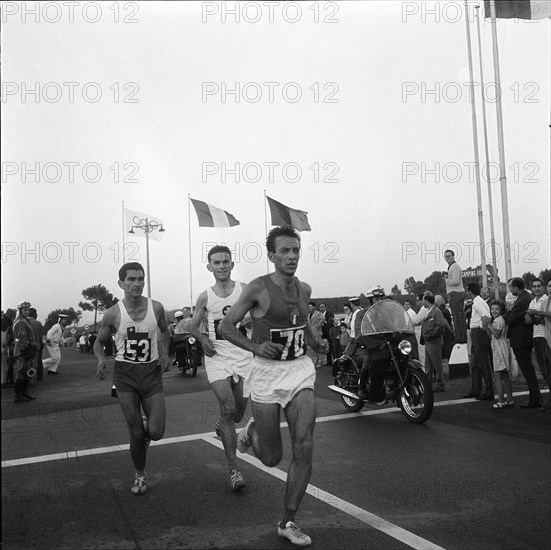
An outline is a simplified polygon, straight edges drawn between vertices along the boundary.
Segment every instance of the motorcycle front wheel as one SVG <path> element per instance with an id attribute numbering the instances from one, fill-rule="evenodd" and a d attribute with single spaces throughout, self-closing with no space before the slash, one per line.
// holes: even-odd
<path id="1" fill-rule="evenodd" d="M 189 369 L 190 367 L 191 376 L 194 377 L 196 376 L 198 367 L 198 355 L 197 351 L 193 350 L 191 352 L 190 362 Z"/>
<path id="2" fill-rule="evenodd" d="M 417 424 L 421 424 L 427 421 L 430 417 L 433 411 L 434 399 L 432 387 L 427 376 L 422 370 L 411 367 L 407 369 L 404 384 L 399 393 L 399 405 L 402 413 L 408 421 Z"/>

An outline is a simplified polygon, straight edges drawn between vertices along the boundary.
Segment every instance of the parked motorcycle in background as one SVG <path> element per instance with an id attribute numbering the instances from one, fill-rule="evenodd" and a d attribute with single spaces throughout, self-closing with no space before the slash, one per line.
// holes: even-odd
<path id="1" fill-rule="evenodd" d="M 334 384 L 328 388 L 339 394 L 346 409 L 352 412 L 361 410 L 367 401 L 358 397 L 360 374 L 363 358 L 368 357 L 369 373 L 366 391 L 385 396 L 379 405 L 394 401 L 408 421 L 419 424 L 426 422 L 431 416 L 434 403 L 432 386 L 419 361 L 411 358 L 412 340 L 415 336 L 411 320 L 402 305 L 392 300 L 385 300 L 376 303 L 368 309 L 363 318 L 360 331 L 361 335 L 356 340 L 357 352 L 343 355 L 333 363 Z"/>
<path id="2" fill-rule="evenodd" d="M 199 343 L 197 341 L 190 333 L 174 334 L 174 346 L 176 358 L 173 362 L 180 370 L 182 374 L 186 374 L 187 371 L 192 377 L 196 376 L 198 367 L 201 365 L 202 350 Z"/>

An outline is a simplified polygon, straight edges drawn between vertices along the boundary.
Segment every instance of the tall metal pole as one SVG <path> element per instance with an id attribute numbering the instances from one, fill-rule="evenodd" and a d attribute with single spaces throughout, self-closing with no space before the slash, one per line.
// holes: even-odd
<path id="1" fill-rule="evenodd" d="M 150 299 L 151 297 L 150 269 L 149 248 L 149 234 L 150 230 L 149 221 L 146 217 L 145 226 L 146 248 L 146 268 L 147 272 L 146 277 L 147 281 L 147 295 Z"/>
<path id="2" fill-rule="evenodd" d="M 488 195 L 491 241 L 491 247 L 492 263 L 495 288 L 494 287 L 495 298 L 499 300 L 499 290 L 497 274 L 497 259 L 495 243 L 495 236 L 493 210 L 492 189 L 490 178 L 490 168 L 486 113 L 484 91 L 484 84 L 482 54 L 481 39 L 479 13 L 480 5 L 475 6 L 476 12 L 477 28 L 480 70 L 481 96 L 483 119 L 483 127 L 485 154 L 485 169 Z"/>
<path id="3" fill-rule="evenodd" d="M 125 220 L 125 216 L 124 201 L 122 201 L 122 262 L 124 265 L 125 261 L 125 237 L 126 229 Z"/>
<path id="4" fill-rule="evenodd" d="M 193 309 L 193 301 L 192 280 L 192 264 L 191 241 L 191 228 L 190 199 L 190 195 L 188 192 L 188 237 L 189 259 L 190 285 L 190 305 Z"/>
<path id="5" fill-rule="evenodd" d="M 479 238 L 481 261 L 482 285 L 487 287 L 487 273 L 485 251 L 484 232 L 481 189 L 480 176 L 480 170 L 478 148 L 477 125 L 474 89 L 473 76 L 471 41 L 469 23 L 469 16 L 467 0 L 465 0 L 465 17 L 467 40 L 469 71 L 470 98 L 472 115 L 473 141 L 474 151 L 476 186 L 478 213 Z"/>
<path id="6" fill-rule="evenodd" d="M 497 90 L 496 105 L 496 109 L 498 132 L 499 166 L 500 164 L 500 181 L 502 212 L 505 267 L 506 278 L 507 282 L 512 276 L 509 221 L 506 171 L 505 160 L 503 130 L 503 121 L 501 99 L 501 84 L 499 64 L 499 58 L 496 25 L 496 9 L 495 0 L 490 0 L 491 27 L 492 31 L 494 69 L 494 76 Z"/>

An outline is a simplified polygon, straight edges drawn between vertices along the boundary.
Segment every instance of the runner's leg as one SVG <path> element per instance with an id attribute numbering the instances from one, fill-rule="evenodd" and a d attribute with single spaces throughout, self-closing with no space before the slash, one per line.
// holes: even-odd
<path id="1" fill-rule="evenodd" d="M 288 423 L 291 437 L 293 457 L 288 472 L 285 499 L 285 511 L 281 524 L 285 526 L 288 521 L 293 521 L 296 513 L 304 495 L 311 475 L 313 450 L 313 433 L 316 416 L 316 404 L 313 389 L 302 389 L 290 402 L 285 409 L 285 413 Z"/>
<path id="2" fill-rule="evenodd" d="M 239 377 L 239 382 L 230 384 L 231 386 L 235 404 L 235 414 L 234 419 L 235 423 L 239 423 L 242 420 L 245 413 L 248 401 L 248 398 L 243 396 L 243 387 L 244 379 L 241 377 Z"/>
<path id="3" fill-rule="evenodd" d="M 159 392 L 143 400 L 142 401 L 142 406 L 148 422 L 147 431 L 147 436 L 152 440 L 158 440 L 162 438 L 164 434 L 165 428 L 166 409 L 165 408 L 164 396 L 162 392 Z"/>
<path id="4" fill-rule="evenodd" d="M 133 462 L 136 470 L 139 474 L 143 474 L 145 467 L 146 457 L 145 438 L 141 413 L 140 406 L 140 398 L 136 393 L 130 392 L 124 392 L 118 391 L 118 398 L 121 409 L 128 425 L 131 439 L 130 444 L 130 450 Z"/>
<path id="5" fill-rule="evenodd" d="M 264 465 L 272 467 L 276 465 L 281 461 L 282 455 L 282 443 L 280 429 L 279 425 L 280 421 L 281 406 L 278 404 L 267 404 L 254 402 L 251 398 L 252 415 L 254 419 L 254 423 L 249 426 L 249 436 L 251 437 L 253 449 L 256 456 L 262 461 Z"/>
<path id="6" fill-rule="evenodd" d="M 235 427 L 236 406 L 231 386 L 231 376 L 222 380 L 216 380 L 210 384 L 218 400 L 220 408 L 220 429 L 221 437 L 227 459 L 231 470 L 237 468 L 236 459 L 236 449 L 237 439 Z"/>

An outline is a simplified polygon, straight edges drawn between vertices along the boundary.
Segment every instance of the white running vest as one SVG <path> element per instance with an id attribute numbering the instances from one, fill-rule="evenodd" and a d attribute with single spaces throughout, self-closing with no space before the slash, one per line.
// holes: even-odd
<path id="1" fill-rule="evenodd" d="M 122 300 L 118 302 L 120 313 L 120 322 L 119 327 L 115 335 L 115 342 L 117 350 L 116 360 L 136 364 L 153 362 L 159 358 L 157 341 L 158 331 L 158 323 L 154 312 L 152 299 L 148 298 L 147 312 L 143 320 L 137 322 L 131 319 Z"/>
<path id="2" fill-rule="evenodd" d="M 227 297 L 223 298 L 218 297 L 214 292 L 210 286 L 207 290 L 207 319 L 208 335 L 217 350 L 230 350 L 234 353 L 242 352 L 250 357 L 250 353 L 232 344 L 217 334 L 216 330 L 219 324 L 231 306 L 235 304 L 242 292 L 243 284 L 236 281 L 232 294 Z"/>

